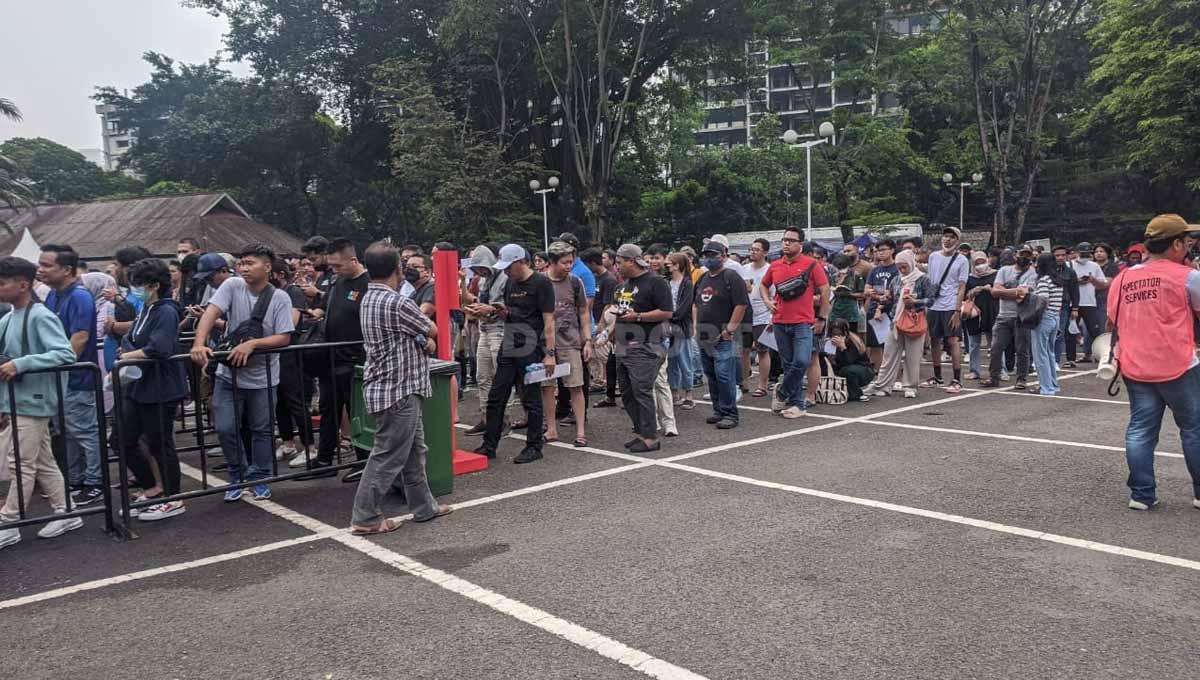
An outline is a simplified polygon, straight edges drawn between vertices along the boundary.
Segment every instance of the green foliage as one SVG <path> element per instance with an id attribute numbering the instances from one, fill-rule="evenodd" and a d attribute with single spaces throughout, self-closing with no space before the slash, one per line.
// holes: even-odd
<path id="1" fill-rule="evenodd" d="M 1096 106 L 1082 121 L 1083 129 L 1094 132 L 1107 126 L 1128 144 L 1128 166 L 1149 175 L 1156 184 L 1177 187 L 1184 184 L 1191 192 L 1200 192 L 1200 104 L 1193 91 L 1200 80 L 1200 3 L 1196 0 L 1106 0 L 1100 7 L 1101 19 L 1088 35 L 1098 52 L 1089 80 L 1103 95 Z"/>
<path id="2" fill-rule="evenodd" d="M 137 191 L 141 186 L 140 182 L 119 173 L 108 173 L 89 161 L 81 154 L 60 144 L 44 138 L 13 138 L 0 145 L 0 155 L 8 158 L 17 174 L 28 187 L 32 199 L 41 202 L 53 203 L 88 200 L 107 194 L 120 191 Z"/>
<path id="3" fill-rule="evenodd" d="M 206 191 L 204 188 L 196 186 L 186 181 L 182 181 L 160 180 L 146 188 L 142 195 L 147 197 L 156 196 L 163 196 L 185 194 L 202 193 Z"/>

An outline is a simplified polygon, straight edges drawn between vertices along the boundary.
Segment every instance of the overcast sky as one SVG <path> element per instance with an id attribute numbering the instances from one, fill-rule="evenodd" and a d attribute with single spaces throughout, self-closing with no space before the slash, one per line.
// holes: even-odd
<path id="1" fill-rule="evenodd" d="M 221 37 L 227 26 L 224 19 L 213 17 L 201 10 L 181 7 L 177 0 L 1 0 L 3 18 L 0 24 L 0 45 L 3 52 L 3 67 L 0 73 L 0 97 L 12 100 L 22 110 L 24 121 L 16 124 L 0 119 L 0 141 L 13 137 L 46 137 L 72 148 L 100 148 L 100 124 L 90 97 L 98 84 L 129 89 L 149 79 L 149 65 L 140 58 L 145 51 L 159 51 L 179 61 L 194 63 L 208 59 L 222 49 Z M 239 64 L 230 67 L 237 75 L 245 75 L 249 69 Z"/>

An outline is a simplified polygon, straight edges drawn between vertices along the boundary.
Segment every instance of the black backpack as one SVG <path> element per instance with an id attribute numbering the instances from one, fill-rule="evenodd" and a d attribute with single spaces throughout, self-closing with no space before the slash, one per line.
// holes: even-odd
<path id="1" fill-rule="evenodd" d="M 250 318 L 243 321 L 231 331 L 226 332 L 223 338 L 214 349 L 217 352 L 226 352 L 249 340 L 260 339 L 265 336 L 264 320 L 276 290 L 273 285 L 268 284 L 256 301 Z"/>

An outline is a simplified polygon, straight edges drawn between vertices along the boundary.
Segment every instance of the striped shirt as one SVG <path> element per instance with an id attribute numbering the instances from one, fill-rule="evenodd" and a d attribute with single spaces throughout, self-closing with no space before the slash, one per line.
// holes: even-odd
<path id="1" fill-rule="evenodd" d="M 1047 299 L 1046 313 L 1060 314 L 1062 307 L 1064 288 L 1056 284 L 1051 277 L 1043 275 L 1038 279 L 1034 293 L 1038 296 Z"/>
<path id="2" fill-rule="evenodd" d="M 431 394 L 429 361 L 424 351 L 426 334 L 431 324 L 411 299 L 384 285 L 372 282 L 363 297 L 360 312 L 366 358 L 363 381 L 364 397 L 367 412 L 373 414 L 386 411 L 406 396 L 416 394 L 428 398 Z"/>

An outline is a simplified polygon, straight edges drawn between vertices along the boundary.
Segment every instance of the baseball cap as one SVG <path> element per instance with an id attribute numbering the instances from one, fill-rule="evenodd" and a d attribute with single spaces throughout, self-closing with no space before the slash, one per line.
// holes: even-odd
<path id="1" fill-rule="evenodd" d="M 1081 242 L 1075 246 L 1075 251 L 1080 252 L 1091 253 L 1094 249 L 1090 242 Z"/>
<path id="2" fill-rule="evenodd" d="M 580 246 L 580 242 L 576 235 L 570 232 L 564 232 L 557 237 L 557 240 L 565 242 L 575 249 L 578 250 Z"/>
<path id="3" fill-rule="evenodd" d="M 1144 235 L 1147 240 L 1159 240 L 1178 237 L 1183 235 L 1189 231 L 1190 226 L 1179 214 L 1163 214 L 1157 216 L 1150 221 L 1146 228 Z"/>
<path id="4" fill-rule="evenodd" d="M 224 257 L 219 253 L 204 253 L 198 260 L 195 273 L 192 279 L 208 282 L 216 272 L 230 268 Z"/>
<path id="5" fill-rule="evenodd" d="M 1024 243 L 1019 246 L 1017 250 L 1018 253 L 1025 252 L 1034 253 L 1035 249 L 1033 245 L 1029 243 Z"/>
<path id="6" fill-rule="evenodd" d="M 956 238 L 961 239 L 962 233 L 960 229 L 956 227 L 951 226 L 943 227 L 942 233 L 943 235 L 949 233 L 953 234 Z"/>
<path id="7" fill-rule="evenodd" d="M 501 271 L 505 270 L 515 261 L 528 259 L 527 252 L 521 246 L 514 244 L 507 244 L 500 249 L 499 258 L 493 268 Z"/>
<path id="8" fill-rule="evenodd" d="M 723 245 L 728 251 L 729 243 L 729 239 L 723 234 L 714 234 L 706 243 L 714 241 Z"/>
<path id="9" fill-rule="evenodd" d="M 702 254 L 713 253 L 724 255 L 728 255 L 728 249 L 726 245 L 715 239 L 712 239 L 705 243 L 702 249 Z"/>
<path id="10" fill-rule="evenodd" d="M 618 249 L 616 253 L 617 257 L 631 259 L 639 266 L 643 268 L 650 267 L 643 257 L 643 253 L 641 248 L 635 244 L 623 244 Z"/>

